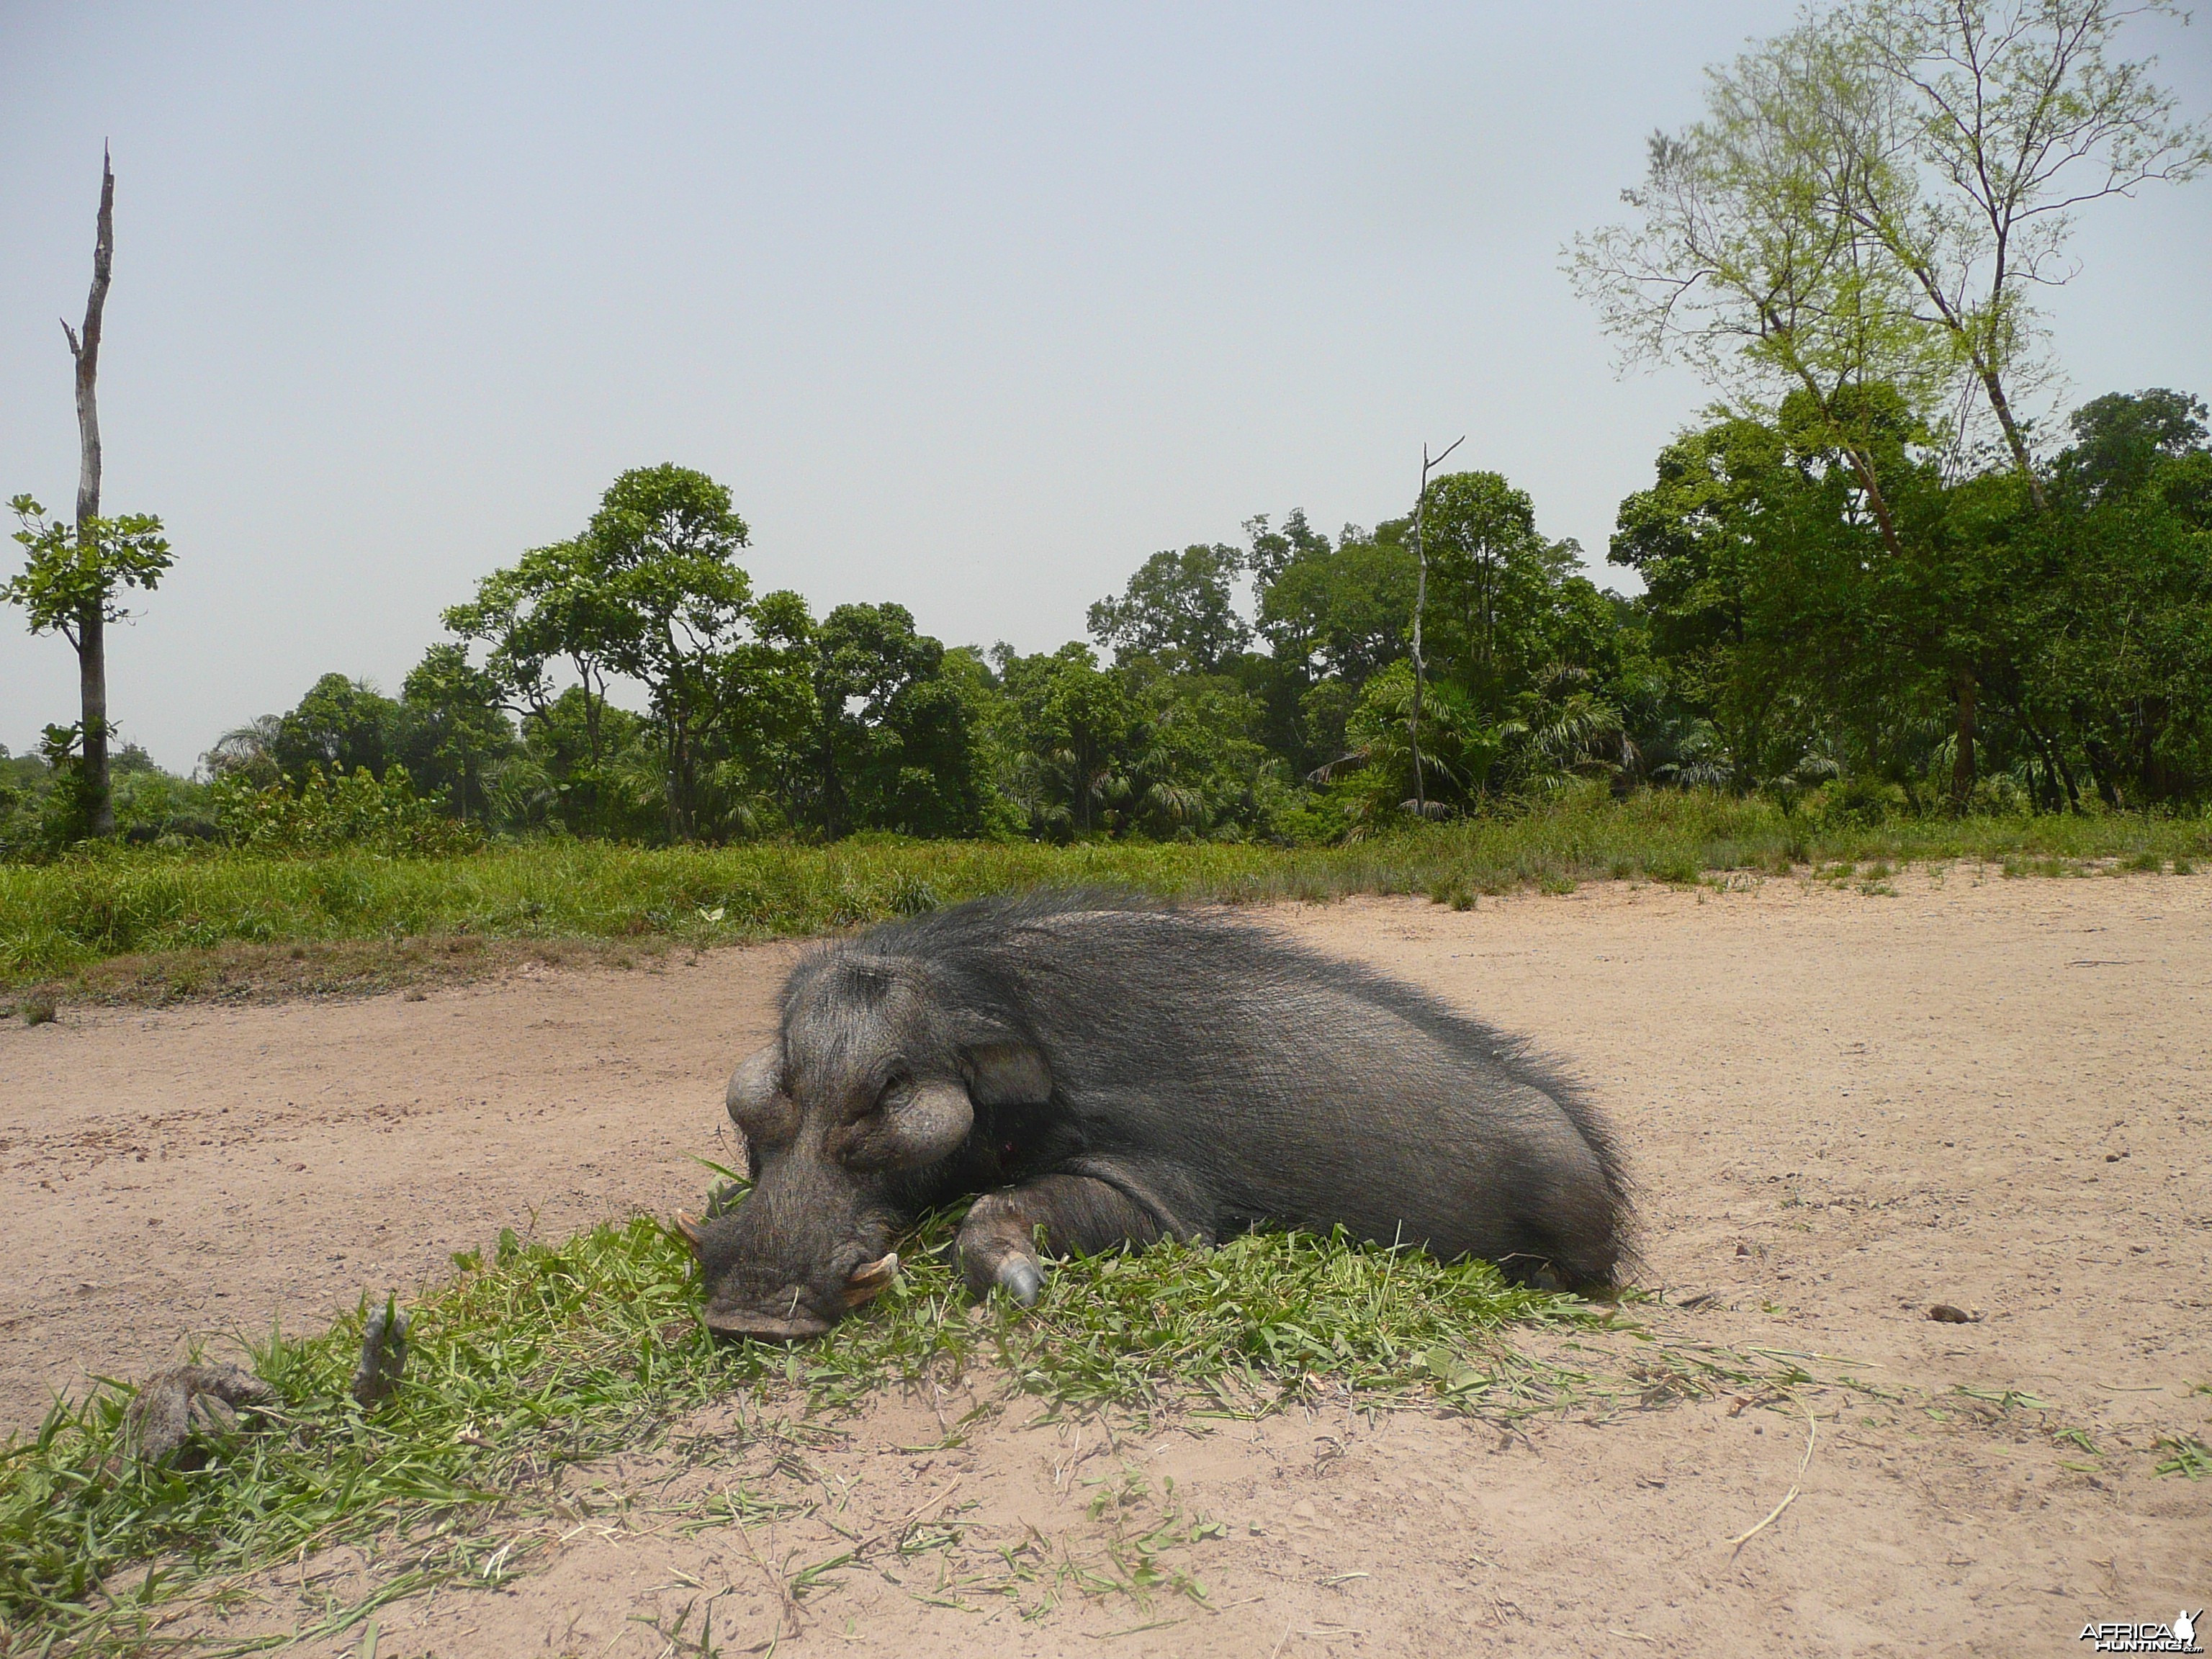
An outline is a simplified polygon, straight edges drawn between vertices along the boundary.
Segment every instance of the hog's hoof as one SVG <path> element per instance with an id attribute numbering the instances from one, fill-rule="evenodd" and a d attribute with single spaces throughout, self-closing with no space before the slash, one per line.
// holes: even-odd
<path id="1" fill-rule="evenodd" d="M 1044 1277 L 1038 1264 L 1024 1257 L 1015 1256 L 1009 1259 L 1000 1267 L 997 1276 L 999 1284 L 1018 1304 L 1026 1308 L 1034 1304 L 1042 1290 Z"/>

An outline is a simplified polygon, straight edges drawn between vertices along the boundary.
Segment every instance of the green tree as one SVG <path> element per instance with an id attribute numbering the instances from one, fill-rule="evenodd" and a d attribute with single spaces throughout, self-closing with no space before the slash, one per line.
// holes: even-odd
<path id="1" fill-rule="evenodd" d="M 1718 740 L 1718 760 L 1735 787 L 1747 790 L 1773 771 L 1774 748 L 1790 745 L 1782 715 L 1791 705 L 1800 635 L 1797 613 L 1803 590 L 1793 587 L 1784 545 L 1798 546 L 1830 529 L 1832 506 L 1792 464 L 1782 433 L 1773 423 L 1723 414 L 1713 425 L 1683 434 L 1660 453 L 1655 484 L 1621 502 L 1609 561 L 1635 569 L 1644 581 L 1651 652 L 1670 672 L 1674 689 L 1697 714 L 1711 722 Z"/>
<path id="2" fill-rule="evenodd" d="M 501 708 L 501 691 L 491 675 L 471 663 L 465 646 L 451 641 L 433 644 L 404 682 L 400 706 L 400 745 L 406 754 L 410 774 L 428 792 L 445 791 L 453 811 L 463 819 L 487 817 L 486 773 L 515 749 L 514 732 Z"/>
<path id="3" fill-rule="evenodd" d="M 27 567 L 0 588 L 0 597 L 23 608 L 32 633 L 59 632 L 70 642 L 80 662 L 82 717 L 73 726 L 47 726 L 49 760 L 66 769 L 84 833 L 106 836 L 115 829 L 106 758 L 112 727 L 106 716 L 105 629 L 131 614 L 120 601 L 125 589 L 153 591 L 174 561 L 158 517 L 138 514 L 110 518 L 81 511 L 74 525 L 46 520 L 41 504 L 26 494 L 10 502 L 21 525 L 14 538 L 26 549 Z"/>
<path id="4" fill-rule="evenodd" d="M 270 752 L 281 772 L 295 787 L 302 785 L 311 767 L 332 778 L 362 769 L 380 779 L 392 759 L 401 726 L 400 707 L 366 682 L 331 672 L 320 678 L 293 709 L 278 718 Z"/>
<path id="5" fill-rule="evenodd" d="M 1960 515 L 1929 509 L 1929 462 L 1972 471 L 1978 418 L 1994 421 L 2025 498 L 2039 511 L 2046 501 L 2020 396 L 2043 369 L 2029 293 L 2037 283 L 2064 280 L 2063 252 L 2074 208 L 2153 180 L 2191 178 L 2212 157 L 2203 128 L 2175 121 L 2173 100 L 2111 47 L 2131 7 L 2108 0 L 1854 0 L 1822 10 L 1708 74 L 1705 116 L 1681 132 L 1653 138 L 1645 183 L 1624 193 L 1631 219 L 1577 241 L 1572 273 L 1632 357 L 1680 357 L 1698 366 L 1747 413 L 1763 406 L 1783 416 L 1800 452 L 1837 453 L 1854 474 L 1846 519 L 1870 520 L 1883 544 L 1891 618 L 1913 637 L 1916 659 L 1944 665 L 1954 802 L 1966 805 L 1976 775 L 1981 662 L 1994 647 L 1991 534 L 2005 519 L 1980 498 L 1961 497 Z M 1911 513 L 1893 497 L 1899 483 L 1917 491 Z"/>
<path id="6" fill-rule="evenodd" d="M 1549 543 L 1537 533 L 1529 495 L 1493 471 L 1471 471 L 1447 475 L 1431 482 L 1425 511 L 1435 641 L 1429 658 L 1447 663 L 1475 705 L 1494 720 L 1549 654 L 1548 619 L 1558 588 L 1575 568 L 1577 550 L 1570 543 Z"/>
<path id="7" fill-rule="evenodd" d="M 860 828 L 882 828 L 919 836 L 955 835 L 973 830 L 981 819 L 982 783 L 969 699 L 943 675 L 945 651 L 940 641 L 918 632 L 910 612 L 896 604 L 842 605 L 832 611 L 812 632 L 810 641 L 813 715 L 808 742 L 814 774 L 813 803 L 818 823 L 833 836 Z"/>
<path id="8" fill-rule="evenodd" d="M 1140 714 L 1123 678 L 1100 668 L 1091 647 L 1072 641 L 1055 653 L 1019 657 L 1002 645 L 994 654 L 1004 695 L 1000 747 L 1006 761 L 1005 792 L 1025 811 L 1037 833 L 1056 836 L 1086 835 L 1114 827 L 1112 814 L 1130 794 L 1130 761 L 1144 735 Z"/>
<path id="9" fill-rule="evenodd" d="M 1841 766 L 1914 780 L 1926 757 L 1922 729 L 1993 647 L 1988 629 L 1992 524 L 1948 492 L 1902 400 L 1881 387 L 1852 392 L 1868 406 L 1852 412 L 1863 461 L 1877 469 L 1903 552 L 1893 553 L 1865 511 L 1857 465 L 1832 441 L 1834 425 L 1807 397 L 1785 398 L 1780 416 L 1766 421 L 1717 410 L 1712 424 L 1681 435 L 1659 456 L 1655 485 L 1623 501 L 1609 557 L 1644 575 L 1650 650 L 1690 711 L 1710 726 L 1711 741 L 1671 763 L 1713 771 L 1740 789 L 1803 776 L 1808 767 Z"/>
<path id="10" fill-rule="evenodd" d="M 661 795 L 665 832 L 673 840 L 700 834 L 712 734 L 720 722 L 720 699 L 731 678 L 726 657 L 744 641 L 751 612 L 749 577 L 733 561 L 750 537 L 726 489 L 697 471 L 665 465 L 624 472 L 610 486 L 583 535 L 527 553 L 516 565 L 486 576 L 472 601 L 446 611 L 446 623 L 456 635 L 489 647 L 485 670 L 511 710 L 543 723 L 567 692 L 556 691 L 550 670 L 563 662 L 576 678 L 585 752 L 556 787 L 580 797 L 587 817 L 592 792 L 617 786 L 601 772 L 616 762 L 605 734 L 609 681 L 624 676 L 641 682 L 648 696 L 665 775 Z M 629 814 L 610 797 L 609 810 L 617 818 Z M 634 799 L 634 783 L 617 792 Z"/>
<path id="11" fill-rule="evenodd" d="M 1295 665 L 1312 680 L 1340 679 L 1355 690 L 1384 665 L 1405 657 L 1413 605 L 1417 562 L 1407 539 L 1409 520 L 1390 520 L 1369 535 L 1348 529 L 1334 546 L 1318 535 L 1299 537 L 1283 555 L 1255 561 L 1258 576 L 1258 631 L 1279 661 Z M 1268 539 L 1264 520 L 1255 520 L 1261 528 L 1255 544 Z M 1291 517 L 1303 528 L 1303 514 Z"/>
<path id="12" fill-rule="evenodd" d="M 1992 633 L 2002 672 L 1985 672 L 1992 696 L 2019 732 L 2026 759 L 2051 805 L 2078 803 L 2084 782 L 2112 807 L 2166 806 L 2203 796 L 2212 783 L 2212 516 L 2203 509 L 2212 471 L 2197 399 L 2163 392 L 2098 398 L 2072 416 L 2076 445 L 2058 457 L 2052 473 L 2059 483 L 2048 513 L 2013 516 L 1997 550 L 2003 559 Z"/>
<path id="13" fill-rule="evenodd" d="M 1121 597 L 1100 599 L 1088 609 L 1088 630 L 1099 644 L 1115 649 L 1120 661 L 1140 655 L 1170 657 L 1198 673 L 1213 673 L 1249 644 L 1251 630 L 1235 609 L 1233 586 L 1243 568 L 1243 550 L 1219 544 L 1157 552 L 1131 577 Z"/>
<path id="14" fill-rule="evenodd" d="M 548 671 L 555 661 L 563 662 L 575 678 L 585 742 L 584 763 L 595 769 L 605 757 L 601 727 L 614 656 L 636 625 L 635 618 L 587 538 L 580 537 L 529 551 L 513 567 L 495 570 L 480 581 L 475 599 L 443 612 L 443 625 L 464 640 L 483 642 L 489 648 L 486 672 L 499 690 L 502 704 L 517 715 L 545 718 L 560 691 Z"/>
<path id="15" fill-rule="evenodd" d="M 702 737 L 714 725 L 722 676 L 720 660 L 750 617 L 750 579 L 733 557 L 749 542 L 749 527 L 733 508 L 729 490 L 701 471 L 665 464 L 623 473 L 605 493 L 586 535 L 592 562 L 628 615 L 630 625 L 612 641 L 607 659 L 612 667 L 645 684 L 662 740 L 667 771 L 667 830 L 672 839 L 689 839 L 697 833 Z"/>
<path id="16" fill-rule="evenodd" d="M 2148 486 L 2160 463 L 2204 453 L 2209 411 L 2201 398 L 2155 387 L 2136 394 L 2111 393 L 2097 398 L 2074 411 L 2068 419 L 2075 442 L 2057 458 L 2053 470 L 2069 497 L 2088 503 L 2118 499 Z"/>
<path id="17" fill-rule="evenodd" d="M 2176 119 L 2177 100 L 2149 78 L 2150 61 L 2116 58 L 2112 49 L 2125 22 L 2146 12 L 2177 12 L 2157 0 L 1864 0 L 1809 21 L 1766 50 L 1788 55 L 1813 36 L 1832 52 L 1831 104 L 1840 88 L 1868 118 L 1848 124 L 1837 144 L 1850 163 L 1832 174 L 1820 206 L 1845 220 L 1917 288 L 1923 318 L 1941 328 L 1958 367 L 1979 390 L 2036 507 L 2046 505 L 2027 422 L 2014 403 L 2018 381 L 2042 378 L 2033 292 L 2068 280 L 2065 244 L 2081 207 L 2156 182 L 2185 182 L 2212 162 L 2205 125 Z"/>

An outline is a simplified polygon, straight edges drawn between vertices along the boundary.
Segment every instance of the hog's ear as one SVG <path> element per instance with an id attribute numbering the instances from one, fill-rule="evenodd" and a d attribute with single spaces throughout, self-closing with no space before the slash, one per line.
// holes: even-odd
<path id="1" fill-rule="evenodd" d="M 1009 1041 L 984 1043 L 969 1048 L 965 1054 L 970 1077 L 970 1093 L 975 1103 L 981 1106 L 1042 1105 L 1050 1100 L 1052 1079 L 1042 1054 L 1029 1044 Z"/>
<path id="2" fill-rule="evenodd" d="M 740 1063 L 732 1075 L 726 1095 L 726 1107 L 732 1120 L 751 1143 L 779 1141 L 788 1134 L 796 1109 L 783 1091 L 785 1054 L 780 1040 L 759 1050 Z"/>
<path id="3" fill-rule="evenodd" d="M 863 1161 L 883 1167 L 915 1168 L 934 1164 L 954 1152 L 969 1134 L 974 1125 L 974 1109 L 967 1089 L 957 1082 L 932 1082 L 915 1086 L 885 1103 L 880 1127 L 872 1138 Z"/>

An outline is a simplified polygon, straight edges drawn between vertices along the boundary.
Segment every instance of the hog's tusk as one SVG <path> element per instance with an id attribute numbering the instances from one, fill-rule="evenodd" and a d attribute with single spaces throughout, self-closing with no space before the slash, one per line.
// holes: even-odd
<path id="1" fill-rule="evenodd" d="M 848 1308 L 860 1306 L 881 1293 L 893 1281 L 899 1266 L 899 1255 L 893 1250 L 875 1262 L 865 1265 L 855 1270 L 848 1279 L 843 1292 L 843 1299 Z"/>
<path id="2" fill-rule="evenodd" d="M 697 1218 L 687 1212 L 678 1212 L 675 1218 L 674 1230 L 683 1237 L 696 1255 L 701 1248 L 701 1237 Z"/>

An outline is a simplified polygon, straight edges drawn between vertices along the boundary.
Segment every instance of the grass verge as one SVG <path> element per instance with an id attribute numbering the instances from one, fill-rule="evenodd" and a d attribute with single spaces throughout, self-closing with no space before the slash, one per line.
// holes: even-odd
<path id="1" fill-rule="evenodd" d="M 854 1405 L 880 1386 L 988 1364 L 1034 1397 L 1066 1405 L 1157 1403 L 1167 1379 L 1244 1413 L 1321 1385 L 1351 1386 L 1376 1396 L 1469 1401 L 1520 1384 L 1501 1334 L 1513 1324 L 1579 1325 L 1595 1316 L 1579 1303 L 1508 1286 L 1492 1267 L 1296 1234 L 1254 1234 L 1209 1252 L 1175 1245 L 1066 1263 L 1034 1310 L 971 1305 L 950 1263 L 951 1217 L 933 1219 L 913 1241 L 901 1279 L 871 1310 L 805 1348 L 719 1343 L 701 1328 L 690 1253 L 655 1221 L 641 1217 L 547 1245 L 503 1234 L 495 1254 L 457 1256 L 458 1277 L 416 1304 L 407 1377 L 394 1399 L 365 1413 L 347 1391 L 363 1322 L 358 1314 L 307 1340 L 271 1339 L 253 1354 L 277 1401 L 238 1432 L 195 1442 L 204 1468 L 149 1470 L 117 1463 L 130 1388 L 104 1383 L 82 1401 L 57 1403 L 35 1435 L 0 1446 L 0 1653 L 140 1654 L 185 1650 L 162 1631 L 193 1607 L 221 1607 L 257 1570 L 339 1543 L 374 1544 L 380 1589 L 334 1618 L 357 1620 L 376 1603 L 459 1577 L 496 1584 L 522 1565 L 501 1544 L 502 1528 L 548 1498 L 561 1468 L 650 1439 L 685 1411 L 739 1389 L 784 1393 L 817 1410 Z"/>
<path id="2" fill-rule="evenodd" d="M 131 1000 L 255 993 L 257 986 L 374 989 L 412 978 L 462 975 L 503 960 L 485 941 L 516 947 L 592 941 L 614 956 L 659 941 L 701 945 L 823 933 L 1011 889 L 1060 884 L 1115 884 L 1178 898 L 1249 902 L 1415 892 L 1457 904 L 1525 885 L 1560 891 L 1582 880 L 1629 878 L 1690 883 L 1717 872 L 1896 866 L 1934 860 L 1984 860 L 2020 874 L 2066 874 L 2094 868 L 2187 871 L 2212 856 L 2212 821 L 2117 815 L 1936 819 L 1861 827 L 1786 817 L 1772 803 L 1698 792 L 1648 792 L 1619 801 L 1587 788 L 1565 793 L 1530 810 L 1439 825 L 1354 846 L 1291 849 L 1224 844 L 1090 843 L 1066 848 L 967 842 L 883 842 L 660 849 L 572 842 L 514 846 L 444 860 L 396 860 L 356 852 L 295 859 L 226 852 L 162 854 L 120 848 L 45 866 L 0 866 L 0 982 Z"/>

